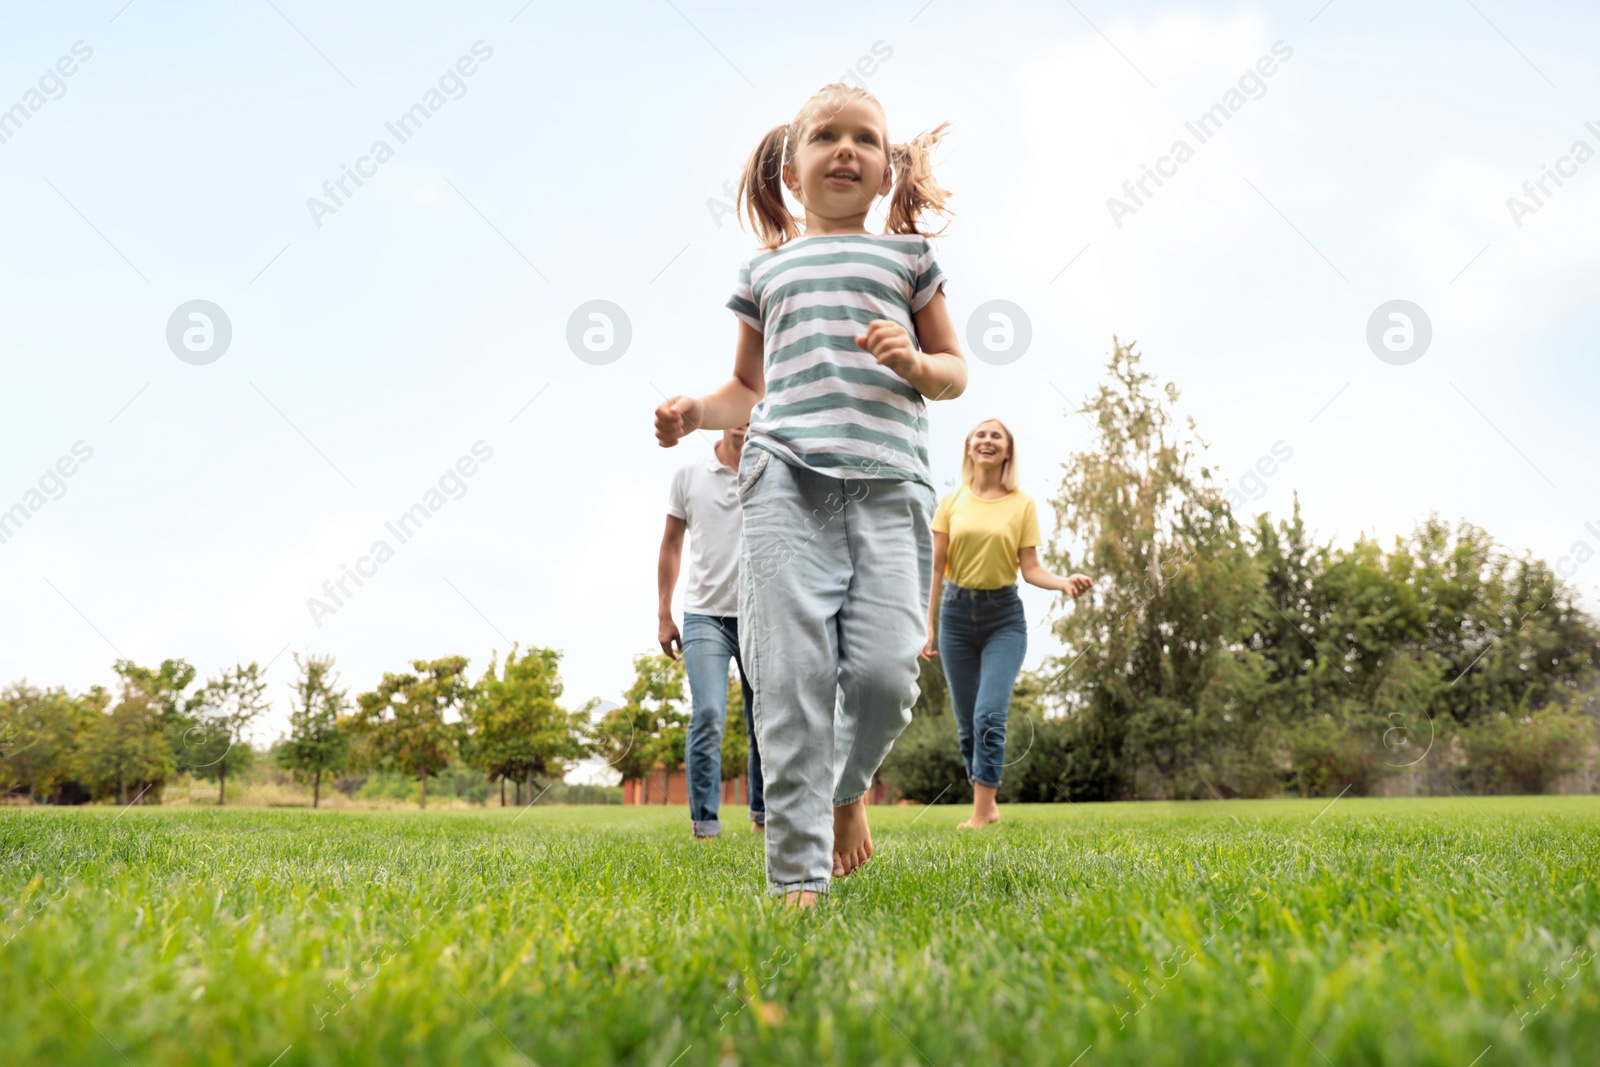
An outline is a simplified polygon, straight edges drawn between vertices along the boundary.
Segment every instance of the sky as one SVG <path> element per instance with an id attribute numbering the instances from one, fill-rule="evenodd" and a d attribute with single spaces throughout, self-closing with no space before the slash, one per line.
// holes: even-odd
<path id="1" fill-rule="evenodd" d="M 418 658 L 469 655 L 474 676 L 513 644 L 560 648 L 567 698 L 617 700 L 655 638 L 655 566 L 671 472 L 705 457 L 706 437 L 657 448 L 650 416 L 664 395 L 708 392 L 731 373 L 736 322 L 724 304 L 756 240 L 732 215 L 730 189 L 760 135 L 847 71 L 882 100 L 894 141 L 950 121 L 935 167 L 957 215 L 935 245 L 972 370 L 966 395 L 930 408 L 935 481 L 953 486 L 966 431 L 1000 416 L 1017 434 L 1020 476 L 1050 530 L 1061 463 L 1091 440 L 1077 405 L 1101 380 L 1113 337 L 1136 342 L 1150 371 L 1177 384 L 1224 483 L 1276 518 L 1300 506 L 1321 540 L 1402 536 L 1430 512 L 1482 525 L 1511 550 L 1544 557 L 1599 609 L 1600 543 L 1597 325 L 1600 276 L 1600 10 L 1576 3 L 959 3 L 756 5 L 679 0 L 584 5 L 508 2 L 342 4 L 249 0 L 217 5 L 109 0 L 8 10 L 0 74 L 1 514 L 21 506 L 0 547 L 0 682 L 111 687 L 114 661 L 185 657 L 206 677 L 236 663 L 266 663 L 273 706 L 254 731 L 266 742 L 285 727 L 294 653 L 331 654 L 353 692 Z M 1052 594 L 1024 586 L 1031 668 L 1051 654 Z M 403 541 L 387 528 L 420 502 L 431 515 Z M 359 565 L 368 575 L 333 602 L 323 587 Z M 1269 478 L 1249 477 L 1259 458 L 1288 452 Z M 597 352 L 568 339 L 598 323 Z"/>

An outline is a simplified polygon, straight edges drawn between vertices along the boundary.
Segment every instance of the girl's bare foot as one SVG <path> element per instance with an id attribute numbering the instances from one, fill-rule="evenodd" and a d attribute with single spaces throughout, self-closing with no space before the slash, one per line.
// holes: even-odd
<path id="1" fill-rule="evenodd" d="M 784 902 L 785 907 L 810 908 L 815 906 L 819 894 L 814 891 L 799 890 L 785 893 Z"/>
<path id="2" fill-rule="evenodd" d="M 979 783 L 974 783 L 974 804 L 972 817 L 960 824 L 958 828 L 977 829 L 999 821 L 1000 815 L 995 798 L 998 787 L 989 786 Z"/>
<path id="3" fill-rule="evenodd" d="M 763 823 L 751 822 L 751 832 L 759 834 L 764 834 L 765 827 Z"/>
<path id="4" fill-rule="evenodd" d="M 863 797 L 852 804 L 834 807 L 833 877 L 845 877 L 867 861 L 874 853 L 865 808 L 865 802 Z"/>

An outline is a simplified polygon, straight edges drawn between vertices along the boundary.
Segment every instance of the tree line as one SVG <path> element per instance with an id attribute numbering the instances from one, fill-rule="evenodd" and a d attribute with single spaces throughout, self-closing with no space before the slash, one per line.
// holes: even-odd
<path id="1" fill-rule="evenodd" d="M 1084 571 L 1097 577 L 1094 592 L 1049 619 L 1062 651 L 1019 681 L 1013 702 L 1001 799 L 1044 801 L 1366 794 L 1390 776 L 1405 775 L 1416 792 L 1543 792 L 1562 776 L 1593 765 L 1600 668 L 1600 632 L 1567 579 L 1597 553 L 1581 538 L 1556 569 L 1529 554 L 1512 555 L 1477 525 L 1429 516 L 1387 547 L 1365 534 L 1344 548 L 1320 541 L 1304 526 L 1298 494 L 1288 518 L 1236 515 L 1244 496 L 1221 485 L 1194 423 L 1174 415 L 1179 390 L 1145 371 L 1133 346 L 1115 343 L 1105 380 L 1081 410 L 1095 430 L 1088 445 L 1065 461 L 1053 503 L 1059 525 L 1046 557 L 1058 572 Z M 947 801 L 966 791 L 937 671 L 923 671 L 924 699 L 884 773 L 904 794 L 929 801 L 953 782 Z"/>
<path id="2" fill-rule="evenodd" d="M 496 654 L 480 678 L 469 679 L 467 656 L 414 661 L 405 671 L 387 672 L 372 690 L 353 695 L 340 684 L 332 657 L 296 655 L 288 731 L 267 752 L 268 759 L 309 786 L 316 807 L 325 781 L 347 770 L 410 775 L 420 782 L 420 804 L 426 807 L 428 778 L 462 764 L 500 782 L 502 804 L 508 780 L 521 800 L 525 784 L 531 802 L 535 779 L 560 779 L 579 760 L 598 754 L 630 776 L 642 777 L 663 757 L 681 762 L 685 725 L 682 667 L 661 656 L 637 657 L 638 678 L 622 704 L 596 718 L 597 700 L 572 709 L 563 703 L 559 650 L 513 647 L 502 663 Z M 117 694 L 97 685 L 82 693 L 15 682 L 0 691 L 0 792 L 24 795 L 39 803 L 159 802 L 164 788 L 180 774 L 217 782 L 217 804 L 225 803 L 227 778 L 248 769 L 258 757 L 246 734 L 268 707 L 265 673 L 258 664 L 236 665 L 197 685 L 197 669 L 182 659 L 166 659 L 155 669 L 119 659 Z"/>
<path id="3" fill-rule="evenodd" d="M 1057 571 L 1094 574 L 1095 590 L 1047 620 L 1062 650 L 1020 678 L 1013 697 L 1002 802 L 1365 794 L 1393 775 L 1406 775 L 1417 792 L 1539 792 L 1594 761 L 1600 631 L 1564 574 L 1526 553 L 1513 556 L 1477 525 L 1428 517 L 1388 547 L 1363 534 L 1346 547 L 1318 541 L 1302 520 L 1298 495 L 1288 518 L 1236 515 L 1246 498 L 1220 484 L 1193 421 L 1176 418 L 1177 388 L 1145 371 L 1133 346 L 1115 343 L 1105 380 L 1079 411 L 1095 429 L 1090 442 L 1066 461 L 1052 502 L 1059 521 L 1045 558 Z M 634 657 L 634 678 L 620 706 L 564 705 L 557 650 L 515 647 L 472 682 L 466 656 L 416 661 L 353 698 L 339 685 L 331 658 L 297 656 L 289 730 L 268 756 L 311 786 L 315 806 L 325 778 L 348 768 L 417 777 L 425 806 L 428 777 L 460 763 L 532 797 L 534 780 L 559 778 L 578 760 L 597 756 L 627 780 L 651 782 L 682 767 L 689 716 L 683 665 L 657 653 Z M 179 773 L 225 783 L 256 757 L 243 736 L 267 707 L 264 673 L 255 663 L 233 666 L 197 686 L 195 667 L 173 658 L 154 669 L 119 660 L 116 698 L 99 686 L 79 694 L 16 683 L 0 692 L 0 789 L 58 803 L 155 797 Z M 899 795 L 928 802 L 970 800 L 940 668 L 924 663 L 913 721 L 880 773 Z M 746 743 L 739 686 L 731 679 L 722 760 L 724 781 L 744 773 Z M 1582 567 L 1597 553 L 1582 540 L 1562 562 Z"/>

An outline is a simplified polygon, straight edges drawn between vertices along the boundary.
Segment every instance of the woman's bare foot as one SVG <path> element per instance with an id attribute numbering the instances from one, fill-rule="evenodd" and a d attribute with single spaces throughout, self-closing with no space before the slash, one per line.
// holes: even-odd
<path id="1" fill-rule="evenodd" d="M 974 782 L 974 804 L 972 817 L 960 824 L 958 828 L 975 829 L 995 823 L 1001 818 L 995 798 L 998 788 Z"/>
<path id="2" fill-rule="evenodd" d="M 834 807 L 833 877 L 845 877 L 867 861 L 874 853 L 865 808 L 865 802 L 863 797 L 852 804 Z"/>
<path id="3" fill-rule="evenodd" d="M 799 890 L 785 893 L 784 902 L 785 907 L 810 908 L 815 906 L 819 894 L 814 891 Z"/>
<path id="4" fill-rule="evenodd" d="M 751 832 L 758 834 L 764 834 L 765 827 L 764 823 L 752 822 L 751 825 Z"/>

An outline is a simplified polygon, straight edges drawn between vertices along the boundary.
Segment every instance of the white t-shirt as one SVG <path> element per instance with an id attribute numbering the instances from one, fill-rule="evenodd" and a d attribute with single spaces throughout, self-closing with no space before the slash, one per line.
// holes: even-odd
<path id="1" fill-rule="evenodd" d="M 736 494 L 737 470 L 723 465 L 714 453 L 709 459 L 685 466 L 674 473 L 667 510 L 669 515 L 686 521 L 690 548 L 684 599 L 684 612 L 711 616 L 734 617 L 738 615 L 738 565 L 742 520 L 741 508 Z"/>

